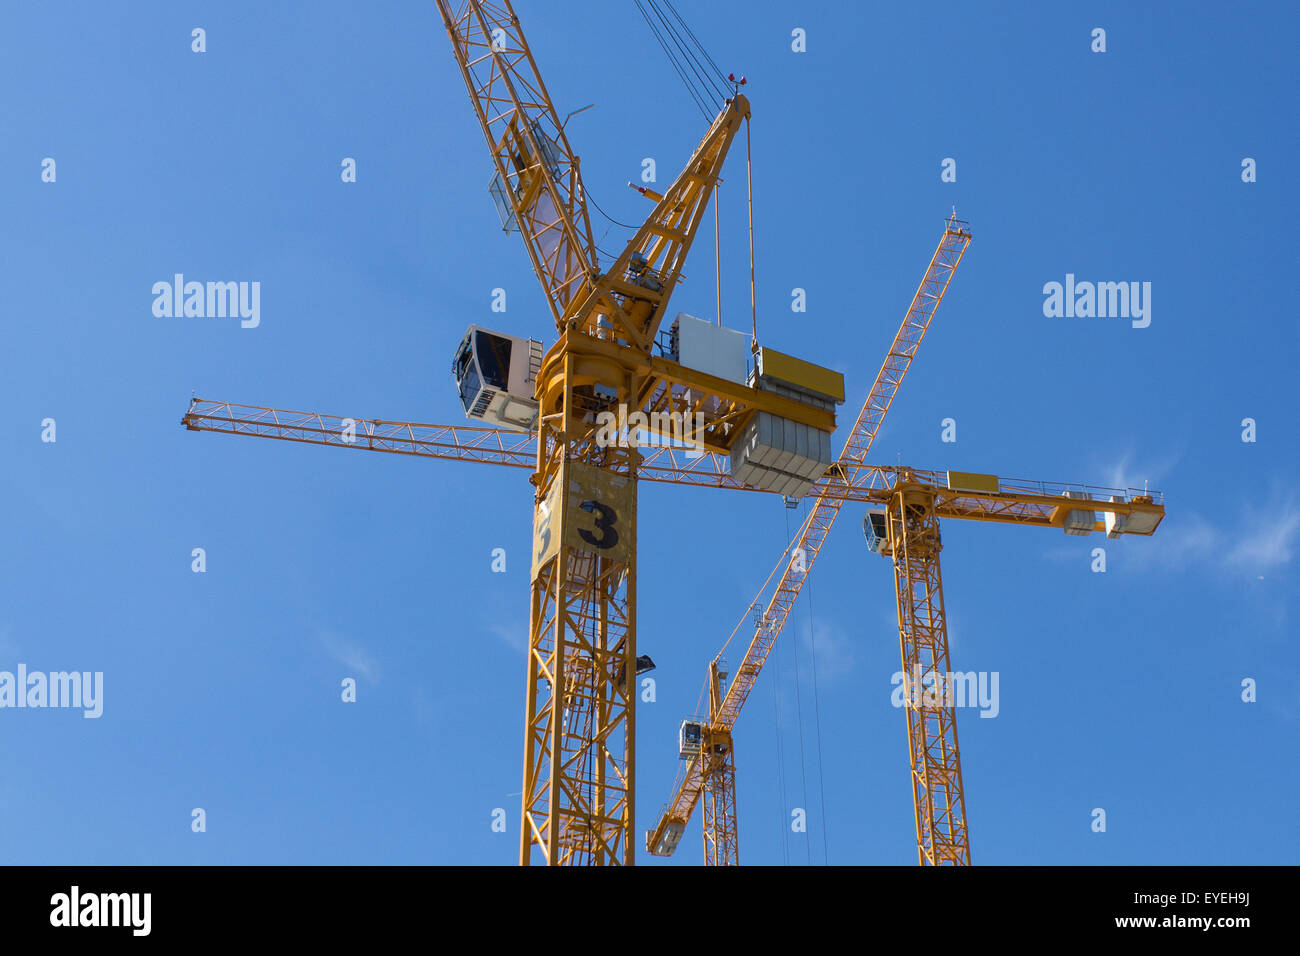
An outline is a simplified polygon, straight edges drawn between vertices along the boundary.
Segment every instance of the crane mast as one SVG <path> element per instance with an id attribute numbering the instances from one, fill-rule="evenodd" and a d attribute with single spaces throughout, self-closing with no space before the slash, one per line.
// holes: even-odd
<path id="1" fill-rule="evenodd" d="M 893 549 L 897 614 L 904 681 L 904 695 L 919 862 L 923 865 L 969 865 L 971 861 L 958 740 L 955 705 L 941 694 L 931 694 L 932 700 L 926 704 L 920 687 L 911 685 L 915 677 L 933 686 L 951 674 L 939 555 L 942 546 L 933 493 L 921 486 L 901 486 L 890 499 L 887 513 L 888 540 Z"/>
<path id="2" fill-rule="evenodd" d="M 544 361 L 538 381 L 539 423 L 534 483 L 536 487 L 520 861 L 529 864 L 536 846 L 544 863 L 602 865 L 632 862 L 635 791 L 636 586 L 637 448 L 599 442 L 593 421 L 613 407 L 680 413 L 703 392 L 687 374 L 677 383 L 657 375 L 649 353 L 665 301 L 676 280 L 734 132 L 747 107 L 740 96 L 726 105 L 693 158 L 607 275 L 597 276 Z M 717 396 L 705 407 L 717 443 L 730 429 L 734 405 Z"/>
<path id="3" fill-rule="evenodd" d="M 635 789 L 636 567 L 636 449 L 596 443 L 590 421 L 613 403 L 641 408 L 644 391 L 656 388 L 646 362 L 661 309 L 678 275 L 698 218 L 681 200 L 691 192 L 707 198 L 731 138 L 715 135 L 720 127 L 734 133 L 744 101 L 728 103 L 690 167 L 635 236 L 608 275 L 599 272 L 578 166 L 510 3 L 437 1 L 496 168 L 493 190 L 505 224 L 521 231 L 554 318 L 560 341 L 545 356 L 536 383 L 538 426 L 534 475 L 535 503 L 520 862 L 529 865 L 537 848 L 544 863 L 605 865 L 632 861 Z M 671 384 L 660 388 L 672 402 Z"/>
<path id="4" fill-rule="evenodd" d="M 705 732 L 706 752 L 712 757 L 702 796 L 703 831 L 706 865 L 722 866 L 739 864 L 738 820 L 734 742 L 729 730 L 712 725 Z M 721 708 L 723 696 L 722 685 L 724 678 L 718 660 L 710 663 L 709 677 L 710 713 L 716 713 Z"/>

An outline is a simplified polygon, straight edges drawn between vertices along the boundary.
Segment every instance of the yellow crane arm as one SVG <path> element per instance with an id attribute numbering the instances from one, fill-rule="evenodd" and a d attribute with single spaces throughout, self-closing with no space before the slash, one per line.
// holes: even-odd
<path id="1" fill-rule="evenodd" d="M 446 425 L 348 417 L 194 398 L 181 421 L 190 430 L 242 435 L 304 443 L 532 469 L 536 466 L 536 434 L 512 430 L 458 425 Z M 637 476 L 643 480 L 745 491 L 765 491 L 745 484 L 730 475 L 727 455 L 668 447 L 644 450 Z M 887 479 L 870 468 L 857 471 L 861 487 L 846 486 L 837 472 L 829 471 L 814 488 L 817 494 L 834 495 L 846 500 L 871 501 L 870 491 Z M 783 408 L 792 407 L 799 413 L 798 405 L 786 399 Z"/>
<path id="2" fill-rule="evenodd" d="M 535 434 L 508 430 L 353 418 L 215 401 L 194 398 L 182 420 L 187 429 L 520 468 L 534 469 L 536 457 Z M 934 490 L 939 516 L 1062 528 L 1065 512 L 1087 509 L 1088 503 L 1065 500 L 1068 493 L 1092 499 L 1102 514 L 1148 516 L 1132 521 L 1124 533 L 1151 534 L 1163 512 L 1160 493 L 1093 486 L 977 476 L 986 487 L 981 491 L 948 486 L 951 473 L 900 466 L 856 466 L 850 485 L 842 465 L 834 465 L 813 489 L 818 497 L 884 505 L 898 484 L 912 482 Z M 710 453 L 690 455 L 679 449 L 656 449 L 646 454 L 638 473 L 643 480 L 748 491 L 760 491 L 727 475 L 727 458 Z M 1091 530 L 1104 531 L 1104 521 L 1097 520 Z M 786 566 L 789 548 L 777 570 Z M 790 546 L 802 540 L 802 528 Z"/>
<path id="3" fill-rule="evenodd" d="M 934 497 L 934 513 L 939 517 L 1054 528 L 1081 535 L 1102 531 L 1115 538 L 1123 534 L 1152 535 L 1164 517 L 1163 493 L 1157 491 L 1107 488 L 1083 484 L 1000 478 L 993 475 L 960 475 L 954 472 L 923 471 L 904 466 L 894 468 L 869 466 L 853 490 L 860 498 L 883 507 L 893 499 L 897 490 L 912 486 Z M 966 480 L 978 478 L 983 489 L 965 487 Z"/>
<path id="4" fill-rule="evenodd" d="M 181 422 L 190 430 L 236 434 L 298 442 L 455 460 L 478 462 L 532 469 L 536 462 L 536 436 L 530 433 L 500 429 L 457 425 L 453 426 L 354 418 L 215 401 L 194 398 Z"/>
<path id="5" fill-rule="evenodd" d="M 888 470 L 865 465 L 866 457 L 887 412 L 970 241 L 968 224 L 953 217 L 946 220 L 943 234 L 870 391 L 838 461 L 827 474 L 832 493 L 836 483 L 859 490 L 888 482 Z M 803 560 L 789 563 L 766 609 L 762 625 L 756 630 L 755 639 L 721 700 L 720 707 L 712 722 L 722 729 L 730 731 L 761 669 L 772 643 L 779 634 L 846 497 L 834 493 L 819 496 L 801 528 L 798 546 Z"/>
<path id="6" fill-rule="evenodd" d="M 681 270 L 729 150 L 741 123 L 751 115 L 747 98 L 738 93 L 726 102 L 678 177 L 656 202 L 656 206 L 606 274 L 599 277 L 583 302 L 574 312 L 574 319 L 585 332 L 606 336 L 597 325 L 602 319 L 612 327 L 615 341 L 648 353 L 664 313 L 664 307 L 681 275 Z"/>
<path id="7" fill-rule="evenodd" d="M 509 0 L 436 0 L 477 117 L 491 152 L 496 172 L 491 187 L 506 229 L 517 228 L 523 236 L 535 271 L 544 289 L 557 329 L 563 330 L 566 319 L 591 289 L 591 278 L 598 273 L 598 262 L 581 179 L 578 157 L 573 153 Z"/>

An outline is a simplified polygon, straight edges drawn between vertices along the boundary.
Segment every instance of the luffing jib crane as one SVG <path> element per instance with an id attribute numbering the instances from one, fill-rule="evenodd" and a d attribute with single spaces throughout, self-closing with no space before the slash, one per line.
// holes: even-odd
<path id="1" fill-rule="evenodd" d="M 738 822 L 736 817 L 734 725 L 845 501 L 830 493 L 816 499 L 765 608 L 744 656 L 732 675 L 721 670 L 725 646 L 710 665 L 707 682 L 709 709 L 707 721 L 684 721 L 678 749 L 686 762 L 670 801 L 654 829 L 646 833 L 647 850 L 656 856 L 673 854 L 697 803 L 702 799 L 706 863 L 714 866 L 739 863 Z M 967 223 L 956 218 L 955 212 L 945 223 L 940 239 L 828 481 L 852 487 L 905 376 L 972 238 Z M 764 592 L 753 602 L 762 607 Z"/>
<path id="2" fill-rule="evenodd" d="M 536 364 L 536 350 L 472 329 L 456 359 L 462 400 L 470 417 L 485 417 L 518 380 L 533 392 L 511 395 L 517 405 L 535 402 L 536 450 L 534 543 L 527 688 L 521 862 L 530 863 L 534 846 L 545 863 L 621 863 L 634 858 L 636 621 L 636 485 L 641 455 L 634 442 L 600 441 L 597 424 L 605 414 L 644 414 L 647 432 L 673 437 L 666 424 L 674 417 L 700 423 L 694 439 L 709 451 L 731 455 L 732 468 L 759 485 L 806 488 L 829 457 L 836 391 L 835 374 L 754 344 L 754 369 L 711 360 L 730 340 L 720 333 L 688 355 L 689 335 L 677 334 L 672 355 L 654 355 L 657 332 L 731 144 L 750 107 L 738 90 L 726 101 L 691 157 L 613 264 L 602 271 L 590 236 L 577 158 L 573 155 L 509 2 L 438 3 L 497 170 L 493 189 L 507 226 L 518 225 L 550 302 L 559 340 Z M 791 435 L 814 436 L 812 460 L 805 451 L 792 466 L 784 457 Z"/>
<path id="3" fill-rule="evenodd" d="M 746 340 L 743 335 L 681 314 L 672 324 L 667 350 L 658 340 L 669 300 L 734 137 L 751 112 L 736 83 L 683 170 L 665 191 L 654 194 L 654 207 L 614 262 L 602 267 L 592 237 L 579 167 L 509 0 L 438 0 L 438 6 L 494 164 L 491 192 L 505 229 L 521 233 L 550 309 L 559 341 L 543 353 L 540 343 L 471 326 L 455 355 L 453 369 L 464 410 L 471 419 L 532 432 L 534 520 L 520 862 L 626 864 L 634 860 L 637 483 L 645 456 L 637 444 L 641 434 L 680 439 L 682 421 L 692 422 L 691 440 L 708 454 L 695 482 L 804 495 L 829 466 L 836 405 L 844 400 L 841 375 Z M 475 441 L 503 450 L 512 438 L 423 426 L 343 420 L 324 443 L 404 450 L 402 436 L 430 430 L 451 441 L 462 458 Z M 270 437 L 315 440 L 267 424 L 262 411 L 233 429 Z M 639 433 L 605 441 L 600 426 L 610 418 L 643 422 Z M 211 424 L 196 401 L 184 422 L 199 431 Z M 672 452 L 663 456 L 662 474 L 682 473 Z"/>

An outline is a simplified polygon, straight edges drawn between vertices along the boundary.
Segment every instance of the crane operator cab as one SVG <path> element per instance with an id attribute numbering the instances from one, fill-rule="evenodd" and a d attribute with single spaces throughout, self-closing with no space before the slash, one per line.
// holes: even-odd
<path id="1" fill-rule="evenodd" d="M 452 371 L 462 406 L 467 418 L 492 426 L 528 432 L 535 427 L 538 414 L 538 403 L 535 397 L 535 383 L 541 367 L 543 351 L 541 342 L 490 331 L 471 324 L 455 354 Z"/>
<path id="2" fill-rule="evenodd" d="M 869 509 L 864 517 L 863 528 L 869 550 L 877 554 L 885 554 L 888 546 L 888 537 L 886 515 L 883 509 Z"/>
<path id="3" fill-rule="evenodd" d="M 704 722 L 698 718 L 687 718 L 681 725 L 679 731 L 679 758 L 685 760 L 690 759 L 700 754 L 703 748 Z"/>

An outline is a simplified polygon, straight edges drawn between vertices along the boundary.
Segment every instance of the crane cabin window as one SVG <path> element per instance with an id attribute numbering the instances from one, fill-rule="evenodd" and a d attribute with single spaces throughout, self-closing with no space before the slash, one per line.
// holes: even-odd
<path id="1" fill-rule="evenodd" d="M 459 394 L 464 410 L 468 413 L 473 406 L 481 387 L 481 381 L 478 375 L 473 353 L 473 341 L 466 339 L 456 359 L 454 366 L 454 374 L 458 387 Z"/>
<path id="2" fill-rule="evenodd" d="M 491 387 L 503 390 L 508 388 L 512 344 L 509 339 L 479 329 L 475 334 L 475 355 L 478 367 L 483 383 Z"/>

